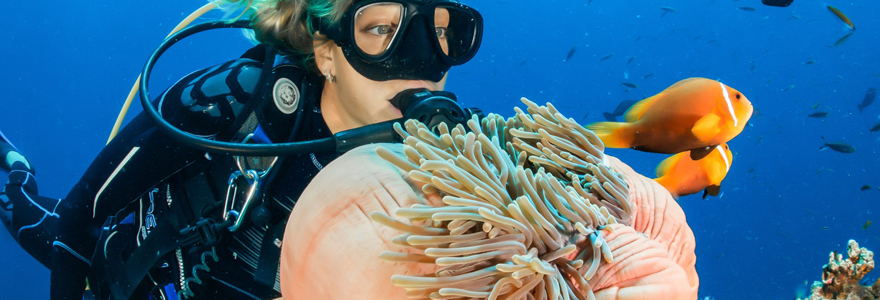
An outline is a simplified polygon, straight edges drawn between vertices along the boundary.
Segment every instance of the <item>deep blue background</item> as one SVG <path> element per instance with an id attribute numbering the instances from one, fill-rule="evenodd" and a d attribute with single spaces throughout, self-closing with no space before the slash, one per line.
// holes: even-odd
<path id="1" fill-rule="evenodd" d="M 849 238 L 880 252 L 880 223 L 863 230 L 866 220 L 880 220 L 880 158 L 880 133 L 870 134 L 867 130 L 880 121 L 880 100 L 860 113 L 856 108 L 869 87 L 880 87 L 878 1 L 857 2 L 796 0 L 789 8 L 769 8 L 755 1 L 710 0 L 648 1 L 538 1 L 502 0 L 498 1 L 468 1 L 482 12 L 487 23 L 482 50 L 472 62 L 452 70 L 447 88 L 465 102 L 509 117 L 523 95 L 538 103 L 551 102 L 583 124 L 602 120 L 601 113 L 612 110 L 620 100 L 645 98 L 682 79 L 696 75 L 719 80 L 743 92 L 757 109 L 746 130 L 729 144 L 735 156 L 733 166 L 723 184 L 724 196 L 703 201 L 696 195 L 680 199 L 696 237 L 701 299 L 709 295 L 717 299 L 790 299 L 807 291 L 809 283 L 820 278 L 829 250 L 843 251 Z M 6 28 L 0 50 L 0 128 L 37 165 L 41 194 L 63 198 L 102 147 L 122 103 L 149 53 L 178 21 L 205 2 L 199 0 L 138 2 L 55 1 L 37 0 L 5 3 L 0 28 Z M 188 72 L 237 57 L 249 45 L 236 30 L 224 30 L 190 38 L 172 50 L 157 69 L 152 84 L 157 92 Z M 0 286 L 4 299 L 47 299 L 49 272 L 20 250 L 9 235 L 1 233 L 0 242 Z M 664 156 L 627 150 L 608 150 L 649 177 Z M 858 29 L 845 44 L 833 47 L 836 40 L 850 31 L 824 7 L 831 3 L 849 15 Z M 819 150 L 822 137 L 851 144 L 858 150 L 851 155 Z M 831 113 L 825 120 L 805 117 L 816 110 Z M 627 90 L 622 81 L 634 82 L 641 87 Z M 571 48 L 578 47 L 572 59 L 564 61 Z M 661 5 L 677 9 L 664 15 Z M 868 191 L 858 190 L 866 183 L 875 187 Z M 755 11 L 740 10 L 741 5 L 754 7 Z M 136 103 L 130 116 L 140 110 Z"/>

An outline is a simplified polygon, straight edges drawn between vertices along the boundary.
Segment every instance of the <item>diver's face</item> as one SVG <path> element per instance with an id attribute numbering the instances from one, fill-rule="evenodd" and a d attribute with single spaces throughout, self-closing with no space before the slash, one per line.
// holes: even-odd
<path id="1" fill-rule="evenodd" d="M 328 126 L 333 133 L 402 117 L 401 112 L 388 101 L 404 90 L 419 88 L 423 88 L 433 91 L 440 91 L 444 89 L 446 80 L 446 75 L 438 83 L 427 80 L 399 80 L 377 81 L 370 80 L 359 73 L 351 66 L 345 58 L 341 48 L 331 41 L 329 41 L 315 48 L 315 57 L 318 68 L 324 75 L 328 73 L 335 78 L 334 82 L 325 79 L 325 85 L 322 93 L 321 108 Z"/>
<path id="2" fill-rule="evenodd" d="M 338 97 L 344 111 L 345 117 L 351 120 L 353 128 L 398 118 L 402 117 L 401 112 L 388 101 L 404 90 L 419 88 L 423 88 L 433 91 L 443 90 L 446 82 L 446 76 L 438 82 L 423 80 L 401 80 L 373 81 L 363 76 L 354 69 L 343 55 L 341 48 L 333 45 L 333 68 L 336 79 L 333 83 L 325 82 L 325 88 L 333 89 Z"/>
<path id="3" fill-rule="evenodd" d="M 321 72 L 334 78 L 333 83 L 326 79 L 322 99 L 322 109 L 331 131 L 336 132 L 394 119 L 402 117 L 401 112 L 388 101 L 405 89 L 424 88 L 433 91 L 444 90 L 446 75 L 438 82 L 427 80 L 400 80 L 374 81 L 360 74 L 346 59 L 341 48 L 336 45 L 332 40 L 325 43 L 319 42 L 320 38 L 316 40 L 315 56 L 317 65 Z M 401 11 L 399 5 L 389 4 L 387 5 L 372 5 L 361 9 L 353 25 L 355 45 L 369 55 L 378 55 L 387 50 L 393 39 L 402 37 L 398 31 Z M 443 52 L 448 53 L 447 29 L 450 22 L 450 12 L 444 8 L 436 8 L 434 16 L 435 34 Z M 403 44 L 397 47 L 406 52 L 407 45 Z"/>

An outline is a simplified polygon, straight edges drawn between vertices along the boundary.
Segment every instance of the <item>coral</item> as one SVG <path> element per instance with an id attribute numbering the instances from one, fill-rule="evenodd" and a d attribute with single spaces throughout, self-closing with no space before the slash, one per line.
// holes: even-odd
<path id="1" fill-rule="evenodd" d="M 853 240 L 849 240 L 847 250 L 847 258 L 833 250 L 830 254 L 829 261 L 823 268 L 822 281 L 816 281 L 812 286 L 812 295 L 807 299 L 811 300 L 830 299 L 862 299 L 867 300 L 880 299 L 880 280 L 874 283 L 873 287 L 869 286 L 863 286 L 859 284 L 863 277 L 874 268 L 873 252 L 865 248 L 860 248 L 857 242 Z"/>

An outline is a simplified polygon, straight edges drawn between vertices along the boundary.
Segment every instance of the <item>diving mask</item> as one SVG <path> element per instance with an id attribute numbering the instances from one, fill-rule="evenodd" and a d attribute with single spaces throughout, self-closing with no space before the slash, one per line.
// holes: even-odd
<path id="1" fill-rule="evenodd" d="M 355 70 L 364 76 L 375 81 L 385 81 L 395 79 L 440 81 L 452 66 L 463 64 L 473 58 L 480 46 L 483 28 L 482 17 L 476 10 L 460 3 L 447 0 L 408 1 L 404 0 L 366 0 L 355 2 L 336 24 L 331 26 L 325 23 L 319 25 L 319 30 L 338 45 L 343 51 L 345 57 Z"/>

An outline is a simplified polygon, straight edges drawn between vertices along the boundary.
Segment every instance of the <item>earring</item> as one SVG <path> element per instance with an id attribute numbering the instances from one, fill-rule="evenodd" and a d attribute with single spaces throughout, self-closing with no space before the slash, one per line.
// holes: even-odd
<path id="1" fill-rule="evenodd" d="M 334 83 L 336 78 L 335 76 L 330 75 L 330 72 L 328 71 L 329 72 L 325 72 L 324 75 L 330 83 Z"/>

